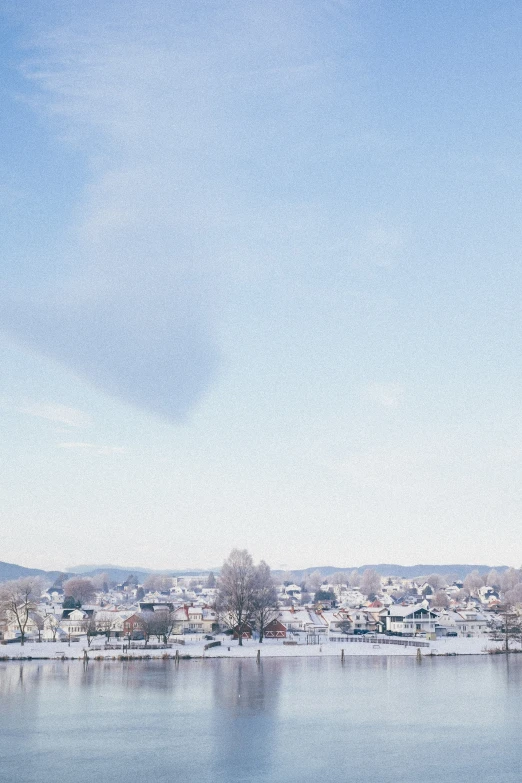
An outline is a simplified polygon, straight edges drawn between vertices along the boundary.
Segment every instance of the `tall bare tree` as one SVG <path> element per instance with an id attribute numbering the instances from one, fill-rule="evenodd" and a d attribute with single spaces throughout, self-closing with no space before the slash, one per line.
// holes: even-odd
<path id="1" fill-rule="evenodd" d="M 67 597 L 72 597 L 82 605 L 90 602 L 95 598 L 96 590 L 92 580 L 86 577 L 72 577 L 63 584 L 64 594 Z"/>
<path id="2" fill-rule="evenodd" d="M 381 590 L 381 576 L 373 569 L 366 569 L 363 573 L 360 584 L 360 592 L 368 597 L 376 595 Z"/>
<path id="3" fill-rule="evenodd" d="M 239 643 L 241 647 L 245 627 L 252 619 L 254 604 L 255 582 L 255 570 L 251 555 L 245 550 L 234 549 L 222 566 L 218 583 L 218 594 L 216 604 L 220 615 L 225 616 L 232 627 L 237 628 Z"/>
<path id="4" fill-rule="evenodd" d="M 175 611 L 166 608 L 159 609 L 153 612 L 152 625 L 152 632 L 158 638 L 158 642 L 162 641 L 166 645 L 175 625 Z"/>
<path id="5" fill-rule="evenodd" d="M 155 634 L 156 625 L 157 621 L 153 611 L 144 611 L 137 615 L 138 624 L 139 628 L 143 635 L 145 642 L 145 647 L 147 646 L 151 636 Z"/>
<path id="6" fill-rule="evenodd" d="M 25 643 L 26 631 L 31 615 L 36 609 L 37 604 L 42 592 L 42 583 L 40 579 L 36 577 L 25 577 L 15 580 L 6 582 L 0 586 L 0 610 L 6 615 L 8 619 L 15 622 L 20 634 L 20 639 L 22 646 Z"/>
<path id="7" fill-rule="evenodd" d="M 266 626 L 277 617 L 278 612 L 277 603 L 277 592 L 274 581 L 271 574 L 270 567 L 262 560 L 255 569 L 254 578 L 254 591 L 252 617 L 259 634 L 259 640 L 262 644 Z"/>

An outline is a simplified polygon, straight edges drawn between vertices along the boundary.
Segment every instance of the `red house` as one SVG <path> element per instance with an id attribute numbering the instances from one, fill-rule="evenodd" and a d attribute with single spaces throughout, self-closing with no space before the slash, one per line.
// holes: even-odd
<path id="1" fill-rule="evenodd" d="M 242 631 L 241 635 L 243 639 L 251 639 L 253 630 L 251 626 L 247 623 L 242 625 Z M 239 639 L 239 629 L 237 625 L 233 629 L 233 639 Z"/>
<path id="2" fill-rule="evenodd" d="M 281 623 L 276 617 L 269 623 L 265 626 L 264 633 L 265 638 L 286 638 L 287 634 L 287 630 L 286 626 Z"/>
<path id="3" fill-rule="evenodd" d="M 136 632 L 140 631 L 139 619 L 137 614 L 133 614 L 124 621 L 123 626 L 123 636 L 132 636 Z"/>

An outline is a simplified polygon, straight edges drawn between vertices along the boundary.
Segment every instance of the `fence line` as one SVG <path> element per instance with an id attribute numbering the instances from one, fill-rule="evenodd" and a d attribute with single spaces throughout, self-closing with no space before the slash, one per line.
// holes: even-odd
<path id="1" fill-rule="evenodd" d="M 429 642 L 410 639 L 388 638 L 373 637 L 369 638 L 365 636 L 350 636 L 346 637 L 330 637 L 331 642 L 363 643 L 372 644 L 389 644 L 402 646 L 423 647 L 428 647 L 430 646 Z"/>

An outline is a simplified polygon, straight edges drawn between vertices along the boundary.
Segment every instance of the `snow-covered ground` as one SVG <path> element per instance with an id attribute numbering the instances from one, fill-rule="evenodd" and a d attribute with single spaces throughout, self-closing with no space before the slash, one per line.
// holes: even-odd
<path id="1" fill-rule="evenodd" d="M 242 646 L 226 637 L 221 637 L 222 645 L 205 650 L 206 641 L 200 637 L 187 637 L 184 645 L 176 645 L 167 649 L 159 649 L 141 648 L 129 650 L 120 643 L 113 642 L 113 646 L 118 648 L 107 650 L 92 646 L 88 649 L 85 638 L 73 643 L 69 646 L 66 642 L 47 643 L 35 643 L 29 640 L 23 647 L 19 644 L 0 645 L 0 659 L 36 658 L 41 659 L 83 659 L 86 653 L 90 660 L 98 658 L 109 659 L 117 659 L 122 655 L 136 657 L 148 656 L 154 658 L 175 657 L 178 649 L 180 657 L 203 658 L 229 657 L 233 658 L 256 657 L 259 650 L 262 658 L 271 657 L 313 657 L 335 656 L 340 657 L 343 649 L 345 656 L 415 656 L 419 648 L 422 655 L 445 655 L 450 654 L 467 655 L 486 654 L 490 649 L 502 649 L 502 642 L 490 640 L 486 638 L 446 638 L 431 642 L 428 647 L 404 646 L 392 644 L 379 644 L 379 639 L 369 642 L 328 642 L 320 644 L 309 644 L 301 643 L 294 645 L 283 644 L 282 640 L 266 640 L 261 644 L 255 640 L 245 640 Z"/>

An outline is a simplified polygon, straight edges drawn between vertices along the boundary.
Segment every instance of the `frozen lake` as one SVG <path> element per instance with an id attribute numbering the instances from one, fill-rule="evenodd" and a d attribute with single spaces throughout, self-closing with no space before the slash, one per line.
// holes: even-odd
<path id="1" fill-rule="evenodd" d="M 251 781 L 301 783 L 323 780 L 383 783 L 490 783 L 518 783 L 522 776 L 522 655 L 445 658 L 353 657 L 341 664 L 340 659 L 264 659 L 259 666 L 253 659 L 172 661 L 106 662 L 0 662 L 0 779 L 2 783 L 103 782 L 111 783 L 181 781 L 196 783 Z"/>

